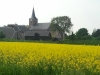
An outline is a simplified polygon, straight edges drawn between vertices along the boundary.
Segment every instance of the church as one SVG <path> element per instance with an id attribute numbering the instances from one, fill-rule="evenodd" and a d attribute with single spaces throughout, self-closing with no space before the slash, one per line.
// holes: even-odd
<path id="1" fill-rule="evenodd" d="M 61 39 L 61 37 L 57 31 L 52 33 L 52 31 L 50 29 L 50 23 L 38 23 L 38 20 L 36 16 L 35 15 L 35 14 L 34 7 L 32 13 L 31 18 L 29 18 L 29 24 L 28 29 L 25 25 L 11 24 L 6 25 L 8 26 L 0 27 L 0 31 L 2 31 L 5 35 L 6 37 L 4 38 L 18 39 L 33 40 L 49 40 L 53 38 L 51 37 L 54 37 L 58 39 Z"/>
<path id="2" fill-rule="evenodd" d="M 32 15 L 30 19 L 29 17 L 29 29 L 30 30 L 26 31 L 25 35 L 25 39 L 28 40 L 32 40 L 39 39 L 44 40 L 48 40 L 52 38 L 49 28 L 50 27 L 50 23 L 38 23 L 38 20 L 36 16 L 35 17 L 35 12 L 33 7 Z"/>

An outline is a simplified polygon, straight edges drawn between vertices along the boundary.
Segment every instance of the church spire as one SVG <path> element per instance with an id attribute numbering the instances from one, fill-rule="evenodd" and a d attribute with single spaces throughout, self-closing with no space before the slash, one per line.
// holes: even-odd
<path id="1" fill-rule="evenodd" d="M 36 19 L 37 19 L 35 15 L 34 6 L 33 9 L 31 18 Z"/>
<path id="2" fill-rule="evenodd" d="M 35 15 L 34 6 L 33 8 L 32 15 L 30 19 L 29 20 L 29 28 L 33 27 L 33 26 L 37 25 L 38 21 L 38 20 Z"/>

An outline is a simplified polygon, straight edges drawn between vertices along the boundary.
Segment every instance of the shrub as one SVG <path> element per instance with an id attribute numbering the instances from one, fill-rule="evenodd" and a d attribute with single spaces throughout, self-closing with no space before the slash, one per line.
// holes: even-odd
<path id="1" fill-rule="evenodd" d="M 53 41 L 57 41 L 59 40 L 55 37 L 51 40 Z"/>
<path id="2" fill-rule="evenodd" d="M 88 35 L 89 36 L 84 36 L 80 38 L 83 40 L 88 40 L 92 39 L 92 37 Z"/>

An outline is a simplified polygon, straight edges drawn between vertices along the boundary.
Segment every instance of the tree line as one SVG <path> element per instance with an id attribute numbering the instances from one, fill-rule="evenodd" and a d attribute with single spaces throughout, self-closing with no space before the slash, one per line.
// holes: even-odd
<path id="1" fill-rule="evenodd" d="M 59 16 L 61 17 L 56 17 L 51 20 L 51 22 L 50 29 L 55 32 L 56 31 L 58 31 L 60 34 L 62 39 L 65 40 L 63 39 L 68 39 L 73 41 L 74 40 L 84 40 L 95 39 L 100 40 L 100 29 L 94 30 L 92 33 L 92 35 L 89 34 L 87 29 L 85 28 L 81 28 L 75 33 L 71 32 L 73 33 L 71 35 L 67 35 L 67 32 L 68 34 L 71 30 L 71 28 L 73 25 L 71 21 L 71 18 L 67 16 Z"/>
<path id="2" fill-rule="evenodd" d="M 66 36 L 66 39 L 73 40 L 71 41 L 76 40 L 100 40 L 100 29 L 97 29 L 93 31 L 91 35 L 89 34 L 87 28 L 81 28 L 75 33 L 72 32 L 72 34 L 68 36 Z"/>

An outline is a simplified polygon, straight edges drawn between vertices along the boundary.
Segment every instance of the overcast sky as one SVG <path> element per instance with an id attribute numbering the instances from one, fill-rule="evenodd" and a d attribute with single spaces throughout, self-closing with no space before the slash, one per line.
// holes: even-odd
<path id="1" fill-rule="evenodd" d="M 33 8 L 34 7 L 36 17 L 38 18 L 38 22 L 41 23 L 46 22 L 50 22 L 53 17 L 62 16 L 68 16 L 70 17 L 73 24 L 73 28 L 72 29 L 74 32 L 75 33 L 78 29 L 83 28 L 83 27 L 88 29 L 89 33 L 91 34 L 94 28 L 96 28 L 96 29 L 100 28 L 100 0 L 0 0 L 0 26 L 3 26 L 9 24 L 14 24 L 16 23 L 20 25 L 29 25 L 29 18 L 31 17 Z"/>

